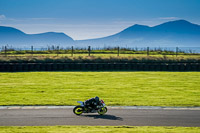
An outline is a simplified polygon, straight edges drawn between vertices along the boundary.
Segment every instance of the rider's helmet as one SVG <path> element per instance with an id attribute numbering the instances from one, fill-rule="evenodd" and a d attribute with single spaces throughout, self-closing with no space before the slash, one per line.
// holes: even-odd
<path id="1" fill-rule="evenodd" d="M 96 103 L 97 102 L 99 102 L 99 97 L 97 95 L 95 98 Z"/>

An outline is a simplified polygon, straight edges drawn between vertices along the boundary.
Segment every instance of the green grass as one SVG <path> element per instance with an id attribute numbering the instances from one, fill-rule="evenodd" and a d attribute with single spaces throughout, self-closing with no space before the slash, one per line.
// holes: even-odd
<path id="1" fill-rule="evenodd" d="M 63 50 L 64 49 L 44 50 L 32 50 L 34 51 L 28 50 L 16 50 L 16 51 L 12 49 L 7 49 L 6 53 L 9 54 L 71 54 L 72 52 L 72 50 L 71 49 L 67 49 Z M 118 49 L 116 48 L 112 48 L 110 49 L 98 49 L 94 50 L 94 49 L 90 51 L 91 53 L 96 54 L 117 54 L 118 52 Z M 119 51 L 122 54 L 147 54 L 147 50 L 143 49 L 144 50 L 134 50 L 123 48 Z M 168 50 L 156 49 L 152 49 L 148 52 L 153 55 L 158 54 L 164 55 L 168 54 L 176 54 L 176 52 Z M 85 54 L 89 52 L 87 48 L 83 49 L 75 49 L 74 48 L 73 53 L 80 54 Z M 178 51 L 178 54 L 195 54 L 193 53 L 187 53 L 186 51 L 182 51 L 180 48 Z M 0 54 L 5 54 L 5 52 L 3 49 L 1 52 L 0 50 Z"/>
<path id="2" fill-rule="evenodd" d="M 0 73 L 0 105 L 77 105 L 76 101 L 83 100 L 93 97 L 97 95 L 105 101 L 107 105 L 108 105 L 151 106 L 200 106 L 200 72 L 22 72 L 18 73 Z"/>
<path id="3" fill-rule="evenodd" d="M 130 126 L 45 126 L 37 127 L 31 126 L 27 126 L 25 127 L 0 127 L 0 133 L 25 133 L 29 132 L 33 133 L 37 132 L 48 133 L 52 132 L 51 133 L 55 132 L 62 133 L 66 132 L 69 133 L 94 133 L 92 132 L 99 133 L 105 132 L 114 133 L 134 133 L 132 132 L 141 133 L 182 133 L 200 133 L 200 127 L 150 127 L 144 126 L 146 127 Z"/>
<path id="4" fill-rule="evenodd" d="M 10 57 L 14 57 L 13 56 L 17 57 L 21 57 L 36 56 L 41 57 L 39 56 L 52 57 L 56 56 L 60 57 L 63 57 L 68 56 L 66 57 L 71 57 L 71 54 L 9 54 L 6 56 Z M 105 54 L 99 53 L 95 54 L 91 53 L 90 55 L 92 56 L 99 57 L 116 57 L 119 55 L 117 54 Z M 148 54 L 119 54 L 120 57 L 146 57 L 147 55 Z M 193 54 L 194 55 L 190 54 L 186 55 L 188 54 L 183 55 L 185 54 L 181 54 L 177 56 L 180 57 L 189 57 L 187 58 L 194 57 L 200 57 L 200 54 L 195 54 L 197 55 Z M 176 57 L 175 53 L 173 56 L 173 54 L 171 55 L 166 55 L 156 54 L 154 55 L 149 55 L 150 56 L 157 57 L 161 57 L 165 56 L 170 57 Z M 82 53 L 84 54 L 73 54 L 74 57 L 80 57 L 78 56 L 85 57 L 89 55 L 86 53 Z M 4 54 L 0 54 L 0 56 L 4 57 L 6 55 Z"/>

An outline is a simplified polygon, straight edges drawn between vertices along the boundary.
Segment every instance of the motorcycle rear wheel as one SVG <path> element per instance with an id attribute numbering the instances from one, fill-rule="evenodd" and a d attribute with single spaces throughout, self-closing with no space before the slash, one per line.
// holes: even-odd
<path id="1" fill-rule="evenodd" d="M 84 108 L 81 106 L 77 106 L 73 109 L 73 113 L 77 115 L 81 115 L 83 112 Z"/>
<path id="2" fill-rule="evenodd" d="M 98 113 L 100 115 L 104 115 L 107 111 L 107 107 L 104 107 L 100 109 L 99 108 Z"/>

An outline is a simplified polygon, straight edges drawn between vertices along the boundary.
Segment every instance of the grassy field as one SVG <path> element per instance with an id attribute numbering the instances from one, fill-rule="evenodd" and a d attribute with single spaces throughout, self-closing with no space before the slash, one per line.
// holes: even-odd
<path id="1" fill-rule="evenodd" d="M 7 57 L 24 57 L 33 56 L 38 57 L 43 56 L 48 57 L 52 57 L 56 56 L 61 57 L 70 57 L 73 55 L 69 54 L 8 54 Z M 120 57 L 145 57 L 148 55 L 146 54 L 119 54 Z M 90 56 L 101 57 L 116 57 L 119 55 L 117 54 L 92 54 L 91 52 Z M 200 57 L 200 54 L 196 55 L 188 54 L 189 55 L 185 54 L 186 55 L 180 54 L 182 55 L 176 55 L 179 57 L 183 57 L 187 58 L 194 57 Z M 175 53 L 174 55 L 166 55 L 156 54 L 154 55 L 150 55 L 148 56 L 159 57 L 164 57 L 162 56 L 171 57 L 176 57 Z M 73 54 L 74 57 L 79 57 L 79 56 L 83 57 L 87 57 L 89 55 L 87 54 Z M 5 57 L 5 54 L 0 54 L 0 56 Z"/>
<path id="2" fill-rule="evenodd" d="M 123 105 L 150 106 L 200 106 L 200 72 L 30 72 L 26 73 L 26 72 L 18 73 L 0 73 L 0 105 L 77 105 L 76 101 L 83 100 L 93 97 L 97 95 L 105 101 L 107 105 Z"/>
<path id="3" fill-rule="evenodd" d="M 26 126 L 28 127 L 0 127 L 0 133 L 22 133 L 33 132 L 31 133 L 38 132 L 47 133 L 52 132 L 56 132 L 64 133 L 62 132 L 73 133 L 94 133 L 92 132 L 98 133 L 107 132 L 124 133 L 126 132 L 130 133 L 134 132 L 139 133 L 177 133 L 200 133 L 200 127 L 145 127 L 127 126 L 50 126 L 36 127 L 32 126 L 30 127 Z"/>

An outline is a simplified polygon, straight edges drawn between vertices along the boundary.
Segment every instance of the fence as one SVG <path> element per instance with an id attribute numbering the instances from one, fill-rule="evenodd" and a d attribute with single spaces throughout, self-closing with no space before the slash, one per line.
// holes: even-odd
<path id="1" fill-rule="evenodd" d="M 76 54 L 85 54 L 88 56 L 93 56 L 99 54 L 107 54 L 119 56 L 123 54 L 133 55 L 136 54 L 141 54 L 149 56 L 152 55 L 176 55 L 174 56 L 183 55 L 200 55 L 200 48 L 197 48 L 197 51 L 193 50 L 184 48 L 175 47 L 177 48 L 152 48 L 148 47 L 144 48 L 129 48 L 117 47 L 97 48 L 93 48 L 90 46 L 87 47 L 89 48 L 75 48 L 74 46 L 66 48 L 63 48 L 58 46 L 54 46 L 45 48 L 41 48 L 39 49 L 32 46 L 29 48 L 20 49 L 14 48 L 7 46 L 3 46 L 0 50 L 0 55 L 5 56 L 11 56 L 15 55 L 15 56 L 19 55 L 24 56 L 30 55 L 32 56 L 45 55 L 58 56 L 62 54 L 66 55 L 73 56 Z"/>

